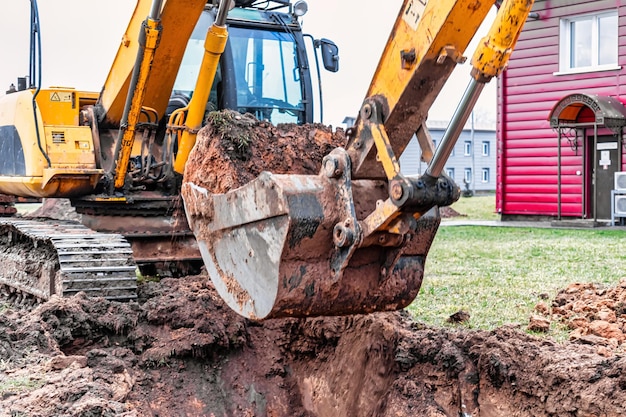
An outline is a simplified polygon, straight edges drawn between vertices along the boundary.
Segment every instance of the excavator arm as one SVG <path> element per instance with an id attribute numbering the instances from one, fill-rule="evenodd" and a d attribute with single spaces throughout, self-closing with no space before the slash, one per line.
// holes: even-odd
<path id="1" fill-rule="evenodd" d="M 123 188 L 126 184 L 128 167 L 136 135 L 136 129 L 143 112 L 147 110 L 155 114 L 157 120 L 163 117 L 185 49 L 186 44 L 197 21 L 206 4 L 206 0 L 151 0 L 139 0 L 98 102 L 97 111 L 98 120 L 101 125 L 119 126 L 119 133 L 113 149 L 113 162 L 108 171 L 111 187 L 110 191 Z M 233 0 L 222 0 L 216 20 L 207 33 L 204 53 L 192 100 L 184 109 L 180 109 L 170 122 L 178 121 L 176 136 L 178 151 L 173 166 L 174 170 L 182 174 L 189 153 L 195 142 L 196 133 L 202 125 L 205 108 L 221 55 L 224 51 L 228 34 L 225 25 L 226 17 Z M 142 19 L 149 4 L 149 13 Z M 133 32 L 139 33 L 137 37 L 132 36 Z"/>
<path id="2" fill-rule="evenodd" d="M 398 157 L 404 150 L 414 134 L 425 121 L 430 108 L 457 64 L 465 61 L 463 54 L 471 40 L 493 5 L 491 1 L 457 1 L 453 0 L 437 1 L 415 0 L 404 1 L 366 95 L 367 99 L 376 101 L 381 110 L 387 136 L 393 139 L 392 148 Z M 372 142 L 363 143 L 361 138 L 363 117 L 360 113 L 356 123 L 357 128 L 348 145 L 356 177 L 386 178 L 376 157 L 376 148 Z"/>
<path id="3" fill-rule="evenodd" d="M 485 82 L 497 75 L 505 66 L 533 0 L 507 0 L 502 3 L 495 24 L 474 55 L 471 83 L 436 151 L 424 123 L 431 106 L 455 66 L 464 60 L 463 53 L 493 3 L 481 0 L 404 0 L 394 27 L 345 148 L 339 146 L 324 157 L 318 176 L 265 173 L 238 189 L 217 195 L 185 178 L 180 188 L 189 224 L 209 274 L 219 293 L 234 310 L 249 318 L 354 314 L 404 308 L 415 298 L 421 286 L 427 254 L 440 224 L 438 207 L 449 205 L 459 197 L 459 188 L 441 171 Z M 159 258 L 181 259 L 182 246 L 172 245 L 189 237 L 186 227 L 170 221 L 179 185 L 173 171 L 181 172 L 185 165 L 200 128 L 219 57 L 226 43 L 225 17 L 233 0 L 222 0 L 215 14 L 216 0 L 207 8 L 213 24 L 206 37 L 202 61 L 190 104 L 171 113 L 165 137 L 161 125 L 188 40 L 207 0 L 140 0 L 100 95 L 61 88 L 20 90 L 1 100 L 0 135 L 7 145 L 2 157 L 7 159 L 0 180 L 0 191 L 26 196 L 71 197 L 88 225 L 109 231 L 124 231 L 149 261 Z M 285 33 L 285 44 L 297 49 L 296 30 L 296 3 L 291 14 L 262 15 L 260 8 L 239 13 L 258 18 L 244 21 L 255 28 L 262 22 L 268 33 Z M 398 159 L 415 133 L 430 167 L 422 176 L 403 175 Z M 97 279 L 104 271 L 97 267 L 86 285 L 108 289 L 108 280 Z M 234 71 L 224 66 L 221 74 L 224 88 Z M 50 274 L 43 274 L 42 287 L 51 288 Z M 164 252 L 164 239 L 173 250 Z M 135 267 L 123 265 L 124 274 Z M 301 95 L 303 110 L 308 95 Z"/>
<path id="4" fill-rule="evenodd" d="M 460 191 L 451 179 L 440 173 L 484 84 L 504 68 L 532 5 L 532 0 L 505 0 L 488 36 L 482 40 L 473 60 L 472 81 L 438 149 L 434 150 L 424 123 L 431 106 L 456 64 L 464 61 L 463 52 L 494 3 L 477 0 L 405 0 L 360 111 L 355 128 L 350 131 L 346 148 L 336 148 L 324 159 L 318 176 L 278 175 L 265 172 L 255 180 L 226 194 L 212 194 L 197 184 L 184 181 L 182 191 L 189 223 L 196 236 L 207 270 L 219 293 L 234 310 L 247 317 L 255 319 L 278 317 L 353 314 L 404 308 L 415 298 L 421 285 L 426 257 L 440 222 L 438 207 L 449 205 L 458 199 Z M 398 159 L 415 133 L 430 163 L 428 171 L 420 178 L 402 175 Z"/>
<path id="5" fill-rule="evenodd" d="M 452 7 L 447 9 L 446 2 L 437 2 L 433 9 L 429 9 L 420 1 L 408 2 L 396 24 L 396 42 L 390 41 L 382 57 L 400 55 L 401 67 L 413 73 L 406 77 L 406 88 L 399 92 L 392 90 L 385 92 L 386 80 L 402 77 L 388 74 L 384 78 L 380 74 L 393 65 L 380 66 L 373 80 L 348 146 L 348 152 L 353 163 L 353 178 L 377 178 L 381 167 L 389 184 L 389 198 L 363 221 L 363 240 L 373 233 L 402 227 L 394 219 L 399 219 L 404 207 L 412 207 L 413 216 L 417 218 L 434 206 L 446 206 L 457 200 L 459 195 L 456 185 L 451 179 L 441 175 L 444 166 L 485 84 L 504 69 L 533 3 L 528 0 L 510 0 L 502 5 L 488 34 L 481 41 L 472 59 L 471 80 L 436 152 L 431 148 L 429 141 L 420 141 L 422 153 L 427 155 L 429 165 L 424 175 L 419 178 L 409 178 L 402 175 L 397 159 L 407 145 L 407 132 L 417 132 L 417 137 L 429 134 L 424 124 L 425 114 L 456 63 L 465 61 L 460 48 L 468 46 L 463 35 L 455 42 L 444 42 L 451 36 L 445 31 L 453 29 L 447 25 L 467 18 L 468 14 L 462 7 L 475 7 L 468 3 L 451 1 Z M 431 26 L 427 33 L 436 33 L 427 52 L 414 59 L 415 49 L 403 49 L 394 55 L 390 50 L 407 43 L 407 39 L 398 40 L 398 33 L 404 33 L 402 27 L 410 26 L 406 19 L 412 12 L 422 13 L 422 19 L 428 19 L 427 12 L 439 17 L 449 11 L 448 17 L 439 26 L 440 32 L 433 32 Z M 418 43 L 416 50 L 427 49 Z M 463 28 L 475 27 L 476 21 Z M 404 119 L 401 124 L 397 120 L 400 116 Z M 417 98 L 421 96 L 426 98 L 422 101 Z M 424 32 L 419 38 L 426 37 Z M 442 12 L 438 7 L 445 7 Z"/>
<path id="6" fill-rule="evenodd" d="M 132 75 L 137 65 L 138 53 L 142 47 L 142 38 L 145 39 L 145 30 L 154 30 L 157 25 L 166 29 L 160 33 L 157 46 L 154 51 L 154 56 L 150 61 L 149 75 L 146 79 L 145 93 L 142 99 L 142 105 L 153 109 L 162 116 L 166 109 L 182 58 L 188 41 L 199 17 L 204 9 L 207 0 L 169 0 L 165 1 L 145 0 L 138 0 L 128 25 L 106 79 L 97 104 L 98 122 L 103 126 L 120 126 L 128 100 L 129 90 L 133 93 L 131 86 Z"/>

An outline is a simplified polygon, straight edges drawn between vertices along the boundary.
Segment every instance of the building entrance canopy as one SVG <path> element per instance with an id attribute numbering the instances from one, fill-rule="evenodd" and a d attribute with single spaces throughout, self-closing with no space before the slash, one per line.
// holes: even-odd
<path id="1" fill-rule="evenodd" d="M 608 128 L 618 133 L 622 127 L 626 126 L 626 107 L 617 99 L 613 97 L 576 93 L 565 96 L 557 102 L 550 113 L 549 120 L 552 128 L 586 126 L 590 127 L 594 125 Z M 593 117 L 588 117 L 589 110 L 593 113 Z"/>

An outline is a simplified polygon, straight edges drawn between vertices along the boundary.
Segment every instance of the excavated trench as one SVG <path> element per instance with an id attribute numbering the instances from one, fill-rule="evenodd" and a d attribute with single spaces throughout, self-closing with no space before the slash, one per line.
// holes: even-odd
<path id="1" fill-rule="evenodd" d="M 5 416 L 285 416 L 321 417 L 326 416 L 483 416 L 620 416 L 626 411 L 626 358 L 618 354 L 602 356 L 595 345 L 560 343 L 531 336 L 511 326 L 489 332 L 425 327 L 401 312 L 333 318 L 271 320 L 261 324 L 244 320 L 225 307 L 204 275 L 142 284 L 139 303 L 118 303 L 78 296 L 67 299 L 55 298 L 33 309 L 13 307 L 2 311 L 0 324 L 0 415 Z"/>
<path id="2" fill-rule="evenodd" d="M 488 331 L 426 327 L 402 312 L 331 318 L 269 320 L 261 323 L 246 320 L 226 308 L 205 275 L 141 283 L 137 302 L 119 303 L 79 295 L 68 299 L 54 298 L 36 307 L 7 305 L 5 297 L 0 304 L 0 370 L 0 416 L 184 416 L 231 417 L 421 416 L 432 417 L 577 416 L 617 416 L 626 413 L 626 361 L 620 345 L 606 335 L 593 335 L 593 325 L 577 332 L 570 342 L 559 343 L 529 335 L 515 325 Z M 223 150 L 190 163 L 199 180 L 225 191 L 256 176 L 263 169 L 278 170 L 277 165 L 258 165 L 259 158 L 285 165 L 287 172 L 317 173 L 322 156 L 345 139 L 324 126 L 300 127 L 290 125 L 277 128 L 232 113 L 240 128 L 203 129 L 200 140 L 224 144 Z M 578 295 L 573 290 L 560 295 L 552 305 L 537 309 L 551 319 L 560 313 L 565 321 L 577 319 L 567 313 L 581 307 L 577 300 L 589 300 L 589 287 Z M 626 332 L 626 282 L 614 291 L 598 290 L 602 297 L 615 296 L 613 303 L 603 302 L 602 309 L 613 306 L 615 312 L 601 317 Z M 271 146 L 247 147 L 254 130 L 275 142 Z M 208 173 L 201 169 L 209 165 L 215 167 Z M 593 306 L 584 311 L 602 310 Z"/>

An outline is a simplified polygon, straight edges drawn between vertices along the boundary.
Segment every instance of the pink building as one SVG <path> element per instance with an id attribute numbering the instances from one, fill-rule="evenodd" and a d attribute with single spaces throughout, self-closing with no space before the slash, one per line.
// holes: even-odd
<path id="1" fill-rule="evenodd" d="M 610 219 L 613 211 L 611 204 L 615 173 L 626 170 L 623 141 L 624 126 L 626 121 L 626 71 L 626 0 L 536 0 L 532 15 L 527 21 L 507 69 L 499 79 L 497 137 L 498 146 L 496 207 L 504 219 L 524 217 L 598 219 Z"/>

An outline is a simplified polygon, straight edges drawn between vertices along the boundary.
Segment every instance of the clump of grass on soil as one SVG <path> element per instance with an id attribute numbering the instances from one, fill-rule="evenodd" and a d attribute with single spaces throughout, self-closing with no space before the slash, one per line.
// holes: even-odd
<path id="1" fill-rule="evenodd" d="M 43 382 L 29 377 L 21 376 L 20 377 L 6 378 L 2 378 L 0 381 L 0 397 L 8 393 L 13 393 L 17 392 L 30 391 L 39 388 L 43 386 Z"/>

